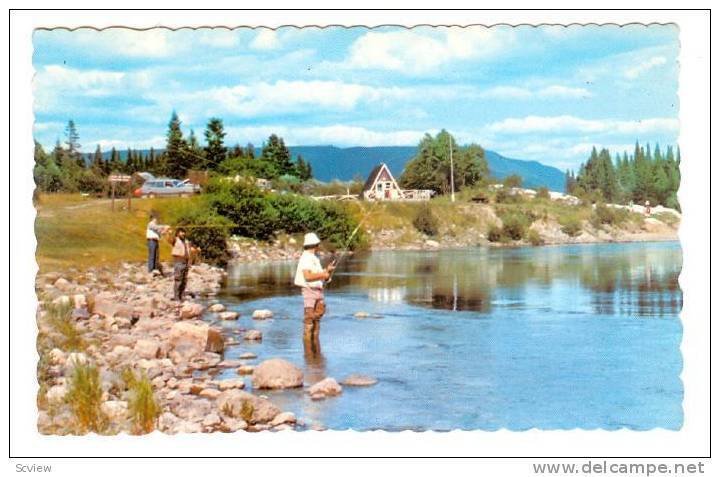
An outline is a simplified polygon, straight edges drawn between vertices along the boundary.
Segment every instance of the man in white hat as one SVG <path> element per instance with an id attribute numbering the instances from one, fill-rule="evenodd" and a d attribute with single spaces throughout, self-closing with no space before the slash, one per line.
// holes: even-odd
<path id="1" fill-rule="evenodd" d="M 303 339 L 306 347 L 311 346 L 319 347 L 320 320 L 325 312 L 325 308 L 323 288 L 324 282 L 328 280 L 335 268 L 334 263 L 323 268 L 317 255 L 320 240 L 315 233 L 309 233 L 304 236 L 303 251 L 298 264 L 294 281 L 295 285 L 301 287 L 304 305 L 304 330 Z"/>

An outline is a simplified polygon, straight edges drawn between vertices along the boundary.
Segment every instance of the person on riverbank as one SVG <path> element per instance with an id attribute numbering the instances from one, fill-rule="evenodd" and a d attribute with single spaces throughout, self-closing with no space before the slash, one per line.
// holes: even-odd
<path id="1" fill-rule="evenodd" d="M 325 312 L 324 292 L 323 287 L 325 282 L 329 280 L 335 266 L 331 264 L 323 268 L 317 255 L 321 241 L 315 233 L 309 233 L 305 235 L 303 244 L 304 250 L 299 260 L 295 275 L 294 284 L 301 288 L 304 311 L 304 324 L 303 341 L 307 352 L 315 347 L 319 353 L 320 321 Z"/>
<path id="2" fill-rule="evenodd" d="M 155 274 L 156 272 L 163 277 L 163 273 L 159 259 L 159 248 L 161 236 L 168 230 L 168 226 L 158 224 L 158 218 L 156 212 L 151 212 L 149 221 L 146 228 L 146 236 L 148 251 L 148 273 Z"/>
<path id="3" fill-rule="evenodd" d="M 175 233 L 174 244 L 171 252 L 174 263 L 174 299 L 177 301 L 182 301 L 187 283 L 187 277 L 191 258 L 194 251 L 186 237 L 186 231 L 182 228 L 178 228 Z"/>

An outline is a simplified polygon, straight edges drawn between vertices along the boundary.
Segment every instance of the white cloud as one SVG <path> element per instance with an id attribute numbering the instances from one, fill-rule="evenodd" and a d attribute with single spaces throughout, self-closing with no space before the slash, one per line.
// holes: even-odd
<path id="1" fill-rule="evenodd" d="M 124 150 L 129 148 L 134 149 L 148 149 L 152 147 L 156 149 L 161 149 L 165 147 L 167 140 L 165 136 L 155 136 L 150 138 L 129 140 L 115 139 L 104 139 L 86 140 L 87 144 L 91 144 L 92 148 L 86 147 L 83 149 L 89 151 L 94 149 L 99 144 L 101 148 L 104 152 L 111 149 L 114 147 L 119 150 Z"/>
<path id="2" fill-rule="evenodd" d="M 653 118 L 631 121 L 585 119 L 567 115 L 560 116 L 527 116 L 523 118 L 509 118 L 490 124 L 487 129 L 491 132 L 509 134 L 544 132 L 548 133 L 555 132 L 608 133 L 642 134 L 652 132 L 676 132 L 679 127 L 679 120 L 671 118 Z"/>
<path id="3" fill-rule="evenodd" d="M 479 92 L 478 96 L 482 98 L 507 99 L 524 100 L 538 98 L 543 99 L 561 99 L 563 98 L 574 99 L 592 96 L 588 89 L 568 87 L 559 85 L 552 85 L 539 89 L 533 90 L 526 88 L 511 86 L 498 86 Z"/>
<path id="4" fill-rule="evenodd" d="M 259 31 L 253 40 L 250 44 L 251 48 L 259 50 L 269 50 L 278 49 L 281 45 L 281 44 L 276 31 L 268 29 L 263 29 Z"/>
<path id="5" fill-rule="evenodd" d="M 356 40 L 350 47 L 350 55 L 345 63 L 346 67 L 368 69 L 383 69 L 401 71 L 422 72 L 438 67 L 450 61 L 475 59 L 492 56 L 513 43 L 514 36 L 511 30 L 506 28 L 474 26 L 465 28 L 457 27 L 438 27 L 432 31 L 415 29 L 384 32 L 371 31 Z"/>
<path id="6" fill-rule="evenodd" d="M 331 110 L 348 111 L 354 109 L 360 102 L 375 102 L 395 98 L 409 97 L 414 91 L 397 87 L 381 88 L 358 84 L 335 81 L 291 81 L 281 80 L 273 83 L 261 82 L 246 85 L 242 84 L 234 86 L 214 88 L 177 95 L 170 92 L 157 94 L 153 96 L 162 103 L 177 105 L 178 110 L 193 112 L 197 115 L 202 115 L 202 111 L 208 111 L 213 115 L 225 112 L 241 116 L 252 116 L 309 111 L 311 107 Z"/>
<path id="7" fill-rule="evenodd" d="M 637 65 L 629 69 L 624 72 L 624 76 L 629 79 L 636 79 L 641 75 L 654 68 L 658 66 L 661 66 L 667 63 L 667 59 L 663 56 L 654 56 L 648 60 Z"/>

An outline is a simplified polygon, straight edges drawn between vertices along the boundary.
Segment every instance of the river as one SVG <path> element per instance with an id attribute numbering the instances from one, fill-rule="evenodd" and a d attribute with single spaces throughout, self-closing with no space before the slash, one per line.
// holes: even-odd
<path id="1" fill-rule="evenodd" d="M 227 347 L 224 357 L 232 359 L 249 350 L 263 359 L 282 357 L 304 368 L 307 384 L 329 375 L 340 381 L 351 373 L 374 376 L 379 382 L 371 387 L 345 387 L 341 396 L 313 402 L 302 390 L 262 392 L 274 402 L 305 420 L 331 429 L 440 430 L 465 429 L 647 429 L 656 428 L 678 429 L 683 425 L 680 340 L 682 293 L 677 283 L 683 256 L 678 242 L 658 242 L 460 250 L 372 252 L 345 260 L 327 289 L 328 312 L 322 322 L 320 349 L 305 354 L 302 343 L 302 304 L 298 290 L 291 285 L 294 262 L 230 266 L 227 284 L 219 298 L 231 309 L 242 313 L 238 322 L 222 322 L 219 326 L 261 329 L 263 342 Z M 272 320 L 254 321 L 249 317 L 254 309 L 267 308 L 276 313 Z M 354 316 L 363 311 L 368 317 Z"/>

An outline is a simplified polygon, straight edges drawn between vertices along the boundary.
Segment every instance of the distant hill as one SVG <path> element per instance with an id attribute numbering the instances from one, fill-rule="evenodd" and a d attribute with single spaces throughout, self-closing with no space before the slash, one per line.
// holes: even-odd
<path id="1" fill-rule="evenodd" d="M 322 181 L 330 181 L 334 179 L 346 181 L 356 178 L 364 181 L 372 168 L 381 162 L 385 162 L 396 177 L 400 176 L 406 164 L 416 153 L 416 146 L 392 146 L 340 148 L 333 146 L 295 146 L 290 148 L 293 157 L 300 155 L 311 164 L 314 177 Z M 539 162 L 508 158 L 489 150 L 485 150 L 486 157 L 491 175 L 500 180 L 512 174 L 517 174 L 523 177 L 523 187 L 534 188 L 544 186 L 555 191 L 564 191 L 565 183 L 564 173 L 558 169 Z M 121 161 L 126 159 L 126 150 L 119 150 Z M 110 153 L 106 151 L 103 155 L 109 159 Z M 256 155 L 260 155 L 260 148 L 256 148 Z M 159 154 L 163 150 L 155 150 Z M 149 151 L 141 151 L 144 155 Z"/>
<path id="2" fill-rule="evenodd" d="M 364 180 L 374 166 L 381 162 L 386 163 L 395 176 L 399 178 L 406 163 L 416 154 L 416 148 L 409 146 L 363 147 L 340 148 L 332 146 L 297 146 L 289 148 L 293 156 L 300 155 L 311 163 L 314 177 L 323 181 L 329 181 L 333 179 L 350 180 L 357 176 Z M 565 174 L 558 169 L 538 162 L 507 158 L 493 151 L 487 150 L 485 152 L 491 175 L 500 180 L 512 174 L 517 174 L 523 177 L 523 187 L 534 188 L 544 186 L 556 191 L 565 191 Z"/>

